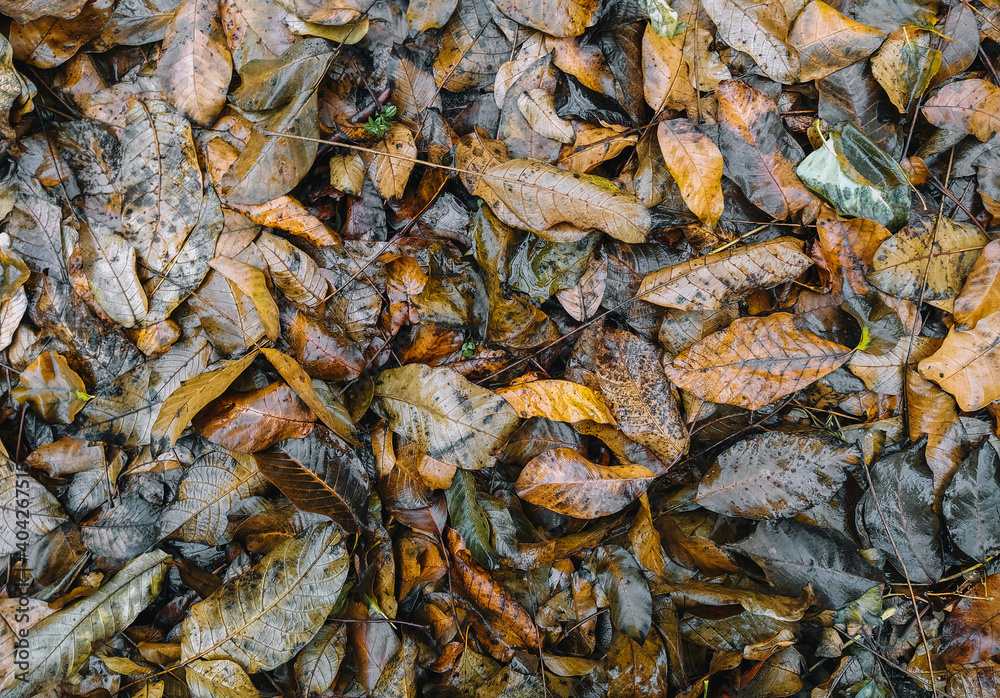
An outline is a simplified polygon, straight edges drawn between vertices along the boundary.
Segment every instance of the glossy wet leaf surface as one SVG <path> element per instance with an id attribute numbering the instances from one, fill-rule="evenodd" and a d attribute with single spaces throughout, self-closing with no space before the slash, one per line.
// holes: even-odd
<path id="1" fill-rule="evenodd" d="M 628 1 L 428 0 L 0 0 L 0 568 L 0 695 L 245 696 L 782 696 L 995 695 L 999 681 L 994 621 L 1000 349 L 997 27 L 996 2 L 661 0 Z"/>

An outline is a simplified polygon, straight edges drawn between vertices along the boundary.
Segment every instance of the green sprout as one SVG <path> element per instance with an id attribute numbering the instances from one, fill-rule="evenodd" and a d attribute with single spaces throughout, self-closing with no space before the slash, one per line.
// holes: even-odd
<path id="1" fill-rule="evenodd" d="M 367 133 L 376 137 L 383 137 L 391 127 L 392 122 L 397 114 L 397 108 L 393 105 L 389 105 L 378 112 L 375 117 L 369 117 L 364 127 Z"/>
<path id="2" fill-rule="evenodd" d="M 462 346 L 462 356 L 467 359 L 473 357 L 476 349 L 476 343 L 470 339 L 465 341 Z"/>

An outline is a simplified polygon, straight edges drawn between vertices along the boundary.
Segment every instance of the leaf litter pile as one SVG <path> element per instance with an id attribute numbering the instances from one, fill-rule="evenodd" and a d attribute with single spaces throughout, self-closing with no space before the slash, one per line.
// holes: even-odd
<path id="1" fill-rule="evenodd" d="M 0 0 L 0 371 L 0 693 L 4 698 L 421 696 L 996 696 L 1000 681 L 1000 480 L 1000 7 L 995 0 L 672 0 L 40 0 Z"/>

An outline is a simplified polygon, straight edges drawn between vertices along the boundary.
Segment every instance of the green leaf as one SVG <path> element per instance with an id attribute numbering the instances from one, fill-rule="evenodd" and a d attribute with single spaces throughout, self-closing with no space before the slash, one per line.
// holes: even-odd
<path id="1" fill-rule="evenodd" d="M 806 157 L 795 171 L 806 187 L 830 202 L 839 214 L 846 217 L 866 218 L 880 223 L 894 232 L 907 223 L 910 205 L 908 178 L 898 164 L 850 122 L 843 122 L 839 131 L 832 131 L 821 147 Z"/>
<path id="2" fill-rule="evenodd" d="M 485 511 L 477 501 L 474 477 L 469 471 L 458 469 L 449 488 L 445 492 L 452 527 L 458 530 L 474 558 L 487 569 L 495 568 L 497 554 L 491 542 L 491 525 Z"/>

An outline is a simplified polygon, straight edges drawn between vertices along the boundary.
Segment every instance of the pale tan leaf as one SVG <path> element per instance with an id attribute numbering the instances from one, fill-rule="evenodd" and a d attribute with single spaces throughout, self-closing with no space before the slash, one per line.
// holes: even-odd
<path id="1" fill-rule="evenodd" d="M 334 606 L 348 572 L 349 558 L 342 530 L 333 523 L 320 523 L 278 544 L 247 573 L 233 578 L 205 600 L 195 604 L 182 625 L 182 657 L 185 663 L 198 659 L 230 659 L 250 673 L 276 668 L 293 657 L 297 651 L 315 635 Z"/>
<path id="2" fill-rule="evenodd" d="M 601 4 L 598 0 L 537 0 L 533 2 L 523 2 L 516 0 L 495 0 L 499 10 L 516 22 L 555 37 L 569 37 L 581 35 L 589 27 L 596 23 L 600 14 Z"/>
<path id="3" fill-rule="evenodd" d="M 851 351 L 843 346 L 826 340 L 811 332 L 795 328 L 795 316 L 787 313 L 777 313 L 763 318 L 749 317 L 736 319 L 727 330 L 713 334 L 681 353 L 666 369 L 667 376 L 678 386 L 709 402 L 717 402 L 753 409 L 760 409 L 778 398 L 803 388 L 839 367 L 850 357 Z"/>
<path id="4" fill-rule="evenodd" d="M 411 172 L 415 165 L 414 160 L 417 154 L 417 150 L 413 135 L 407 127 L 397 123 L 392 126 L 382 139 L 372 149 L 389 155 L 375 155 L 365 152 L 362 157 L 369 177 L 384 198 L 389 199 L 401 197 L 404 191 Z M 404 158 L 393 157 L 398 155 Z"/>
<path id="5" fill-rule="evenodd" d="M 4 698 L 28 698 L 52 688 L 73 675 L 81 668 L 91 654 L 95 645 L 111 640 L 113 636 L 129 627 L 135 619 L 159 594 L 167 569 L 166 562 L 169 556 L 161 551 L 153 551 L 139 556 L 130 562 L 96 592 L 41 620 L 30 628 L 30 640 L 23 656 L 27 669 L 14 675 L 14 682 L 3 689 Z"/>
<path id="6" fill-rule="evenodd" d="M 58 526 L 66 520 L 65 512 L 57 499 L 42 484 L 26 473 L 21 471 L 6 455 L 0 455 L 0 527 L 0 554 L 7 555 L 18 553 L 20 543 L 33 542 Z M 18 536 L 18 532 L 23 532 L 22 536 Z"/>
<path id="7" fill-rule="evenodd" d="M 781 83 L 790 84 L 798 81 L 799 57 L 795 49 L 786 43 L 789 25 L 783 5 L 777 0 L 705 0 L 702 6 L 718 27 L 720 34 L 729 45 L 752 56 L 762 71 L 770 78 Z"/>
<path id="8" fill-rule="evenodd" d="M 359 196 L 362 189 L 365 170 L 361 157 L 356 153 L 333 155 L 329 160 L 330 180 L 330 185 L 348 195 Z"/>
<path id="9" fill-rule="evenodd" d="M 954 221 L 941 215 L 938 220 L 924 219 L 903 229 L 881 244 L 873 259 L 873 271 L 866 277 L 871 284 L 883 291 L 898 298 L 916 301 L 938 301 L 958 297 L 973 265 L 989 238 L 973 225 Z"/>
<path id="10" fill-rule="evenodd" d="M 642 44 L 643 89 L 646 102 L 658 114 L 665 109 L 684 109 L 698 98 L 691 83 L 688 65 L 684 60 L 684 44 L 687 39 L 684 35 L 669 37 L 662 36 L 654 30 L 652 24 L 648 24 L 643 35 Z"/>
<path id="11" fill-rule="evenodd" d="M 842 14 L 822 0 L 812 0 L 799 14 L 789 36 L 789 42 L 799 53 L 801 64 L 800 81 L 804 82 L 822 78 L 867 57 L 879 47 L 885 35 L 877 29 L 860 23 Z"/>
<path id="12" fill-rule="evenodd" d="M 286 11 L 271 0 L 219 0 L 221 22 L 231 53 L 234 66 L 238 70 L 247 62 L 260 59 L 273 59 L 278 57 L 297 40 L 282 21 L 291 17 Z"/>
<path id="13" fill-rule="evenodd" d="M 587 173 L 602 163 L 617 157 L 624 149 L 635 145 L 638 139 L 636 134 L 622 132 L 621 128 L 604 127 L 581 122 L 574 122 L 575 139 L 573 143 L 565 146 L 561 149 L 558 163 L 569 171 L 581 174 Z"/>
<path id="14" fill-rule="evenodd" d="M 640 465 L 602 466 L 586 460 L 575 450 L 568 448 L 555 448 L 533 459 L 523 468 L 515 484 L 515 490 L 521 499 L 564 515 L 587 519 L 591 519 L 616 513 L 643 494 L 654 480 L 654 473 Z"/>
<path id="15" fill-rule="evenodd" d="M 905 335 L 887 350 L 860 349 L 855 352 L 848 363 L 849 370 L 864 381 L 867 388 L 878 393 L 899 396 L 903 394 L 903 373 L 906 368 L 914 367 L 919 361 L 933 353 L 940 344 L 940 340 L 916 336 L 911 343 L 910 335 Z"/>
<path id="16" fill-rule="evenodd" d="M 195 123 L 203 127 L 211 126 L 224 106 L 232 74 L 232 60 L 219 19 L 219 8 L 217 0 L 181 0 L 163 42 L 158 62 L 158 72 L 167 98 L 178 111 Z"/>
<path id="17" fill-rule="evenodd" d="M 694 309 L 711 310 L 720 308 L 729 302 L 741 298 L 757 288 L 772 286 L 795 278 L 812 264 L 811 258 L 804 254 L 802 242 L 794 238 L 784 237 L 740 248 L 733 248 L 694 259 L 648 274 L 643 280 L 639 290 L 639 297 L 646 301 L 667 307 L 688 310 Z"/>
<path id="18" fill-rule="evenodd" d="M 923 377 L 938 384 L 954 397 L 963 411 L 971 412 L 979 409 L 1000 397 L 1000 344 L 996 341 L 1000 333 L 1000 314 L 994 313 L 979 320 L 973 328 L 966 331 L 951 330 L 936 353 L 920 362 L 918 368 Z"/>
<path id="19" fill-rule="evenodd" d="M 604 400 L 599 393 L 584 385 L 565 380 L 548 379 L 528 382 L 497 390 L 496 394 L 504 398 L 522 418 L 543 417 L 554 421 L 575 422 L 586 420 L 607 424 L 616 424 L 615 419 Z"/>
<path id="20" fill-rule="evenodd" d="M 288 241 L 263 231 L 258 238 L 256 244 L 267 264 L 273 282 L 291 302 L 311 309 L 319 307 L 325 300 L 329 292 L 329 285 L 322 275 L 315 261 Z"/>
<path id="21" fill-rule="evenodd" d="M 517 98 L 517 108 L 534 131 L 543 137 L 553 139 L 565 144 L 573 143 L 576 137 L 571 123 L 557 115 L 553 97 L 548 92 L 541 88 L 535 88 L 521 94 Z"/>
<path id="22" fill-rule="evenodd" d="M 245 295 L 250 298 L 257 312 L 258 316 L 268 338 L 274 341 L 279 337 L 280 332 L 278 307 L 268 289 L 265 275 L 261 270 L 248 264 L 226 257 L 217 257 L 208 262 L 211 267 L 231 282 Z"/>
<path id="23" fill-rule="evenodd" d="M 974 326 L 979 320 L 1000 310 L 1000 241 L 993 240 L 986 245 L 979 256 L 973 264 L 960 294 L 955 300 L 953 313 L 957 330 L 964 330 Z"/>
<path id="24" fill-rule="evenodd" d="M 569 315 L 578 321 L 583 322 L 596 317 L 603 299 L 607 280 L 607 263 L 603 260 L 593 260 L 577 284 L 570 288 L 559 291 L 556 295 L 557 299 Z"/>
<path id="25" fill-rule="evenodd" d="M 623 193 L 608 180 L 590 175 L 575 175 L 543 162 L 521 159 L 516 159 L 488 167 L 483 173 L 483 181 L 520 220 L 523 228 L 540 231 L 565 222 L 583 229 L 595 228 L 625 242 L 644 242 L 651 224 L 649 213 L 636 197 Z"/>
<path id="26" fill-rule="evenodd" d="M 79 241 L 85 276 L 95 299 L 107 315 L 124 327 L 133 327 L 145 318 L 148 310 L 148 301 L 137 274 L 135 249 L 127 243 L 123 237 L 95 219 L 79 228 Z"/>
<path id="27" fill-rule="evenodd" d="M 925 118 L 933 124 L 941 128 L 969 133 L 984 142 L 991 140 L 1000 130 L 1000 89 L 990 81 L 978 78 L 974 78 L 945 85 L 932 97 L 926 101 L 922 109 Z"/>
<path id="28" fill-rule="evenodd" d="M 396 106 L 398 110 L 399 118 L 410 124 L 415 124 L 421 121 L 421 116 L 426 109 L 441 109 L 439 91 L 431 73 L 416 66 L 410 59 L 400 59 L 392 62 L 392 79 L 393 83 L 392 104 Z"/>
<path id="29" fill-rule="evenodd" d="M 498 107 L 502 108 L 508 91 L 532 64 L 549 53 L 544 36 L 538 32 L 530 32 L 521 44 L 513 60 L 504 62 L 497 71 L 494 81 L 494 100 Z"/>
<path id="30" fill-rule="evenodd" d="M 363 16 L 359 19 L 343 25 L 334 26 L 303 21 L 293 16 L 287 16 L 283 21 L 290 31 L 297 35 L 319 37 L 327 40 L 337 45 L 353 45 L 365 38 L 370 26 L 367 16 Z"/>
<path id="31" fill-rule="evenodd" d="M 207 371 L 185 381 L 163 401 L 156 419 L 151 428 L 152 447 L 160 452 L 174 445 L 194 416 L 216 398 L 222 395 L 232 383 L 253 361 L 258 354 L 255 350 L 239 359 L 221 362 L 221 366 L 211 371 Z"/>
<path id="32" fill-rule="evenodd" d="M 706 225 L 714 229 L 721 217 L 724 206 L 724 198 L 722 190 L 723 158 L 718 146 L 691 122 L 683 119 L 661 121 L 657 128 L 657 138 L 666 166 L 679 186 L 686 206 Z"/>
<path id="33" fill-rule="evenodd" d="M 222 449 L 214 449 L 197 458 L 192 465 L 186 469 L 178 487 L 177 499 L 162 513 L 159 526 L 159 538 L 173 538 L 191 543 L 214 545 L 226 540 L 226 530 L 229 523 L 227 513 L 242 500 L 265 492 L 271 485 L 257 468 L 255 459 L 247 454 L 228 453 Z"/>
<path id="34" fill-rule="evenodd" d="M 294 665 L 295 676 L 300 689 L 305 696 L 321 695 L 332 685 L 336 678 L 347 648 L 347 640 L 346 623 L 327 622 L 297 656 Z"/>
<path id="35" fill-rule="evenodd" d="M 260 692 L 240 665 L 227 658 L 208 661 L 200 660 L 193 661 L 185 667 L 185 681 L 192 698 L 259 698 Z"/>
<path id="36" fill-rule="evenodd" d="M 392 430 L 408 438 L 431 457 L 464 469 L 480 469 L 490 464 L 492 451 L 502 445 L 519 423 L 517 413 L 499 396 L 474 384 L 450 369 L 434 368 L 421 364 L 409 364 L 399 368 L 383 371 L 375 384 L 375 395 L 389 419 Z"/>
<path id="37" fill-rule="evenodd" d="M 413 0 L 407 4 L 406 18 L 408 25 L 413 35 L 418 35 L 428 30 L 444 27 L 457 5 L 457 0 Z"/>

